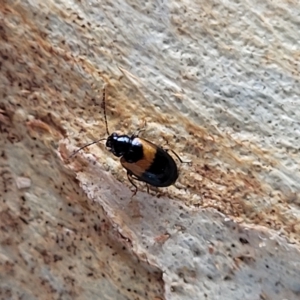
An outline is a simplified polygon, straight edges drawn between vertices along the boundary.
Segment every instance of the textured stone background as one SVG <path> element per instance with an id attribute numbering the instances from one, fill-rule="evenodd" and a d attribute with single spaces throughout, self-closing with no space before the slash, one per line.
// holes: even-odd
<path id="1" fill-rule="evenodd" d="M 1 0 L 0 5 L 0 238 L 0 295 L 1 299 L 220 299 L 300 299 L 299 207 L 300 203 L 299 140 L 300 131 L 299 82 L 300 4 L 296 1 L 134 1 L 107 1 Z M 90 147 L 68 160 L 69 154 L 83 144 L 106 136 L 101 103 L 103 87 L 107 86 L 107 115 L 110 129 L 131 133 L 146 122 L 146 129 L 142 136 L 162 145 L 167 143 L 186 160 L 193 160 L 193 166 L 180 165 L 180 177 L 175 186 L 148 193 L 142 183 L 136 197 L 131 199 L 130 185 L 120 164 L 101 144 Z"/>

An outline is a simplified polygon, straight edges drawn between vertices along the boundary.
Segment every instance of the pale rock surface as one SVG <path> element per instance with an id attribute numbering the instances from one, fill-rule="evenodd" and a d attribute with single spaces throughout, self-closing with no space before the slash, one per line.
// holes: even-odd
<path id="1" fill-rule="evenodd" d="M 133 1 L 107 1 L 1 0 L 0 6 L 0 299 L 157 299 L 264 299 L 300 299 L 300 293 L 300 209 L 299 137 L 300 133 L 299 82 L 300 4 L 296 1 Z M 69 160 L 69 155 L 83 144 L 106 136 L 101 94 L 105 85 L 107 93 L 107 116 L 110 129 L 132 134 L 146 123 L 146 130 L 141 135 L 159 145 L 167 144 L 193 165 L 180 164 L 180 176 L 175 186 L 148 193 L 144 184 L 139 184 L 140 190 L 132 200 L 130 186 L 118 160 L 101 145 L 89 147 Z"/>

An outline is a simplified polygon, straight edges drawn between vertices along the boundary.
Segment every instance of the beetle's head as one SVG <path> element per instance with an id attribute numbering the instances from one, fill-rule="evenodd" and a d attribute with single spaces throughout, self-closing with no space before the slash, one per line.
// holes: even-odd
<path id="1" fill-rule="evenodd" d="M 106 146 L 115 156 L 120 157 L 124 155 L 128 150 L 130 146 L 130 137 L 126 135 L 120 135 L 114 132 L 108 137 L 106 142 Z"/>

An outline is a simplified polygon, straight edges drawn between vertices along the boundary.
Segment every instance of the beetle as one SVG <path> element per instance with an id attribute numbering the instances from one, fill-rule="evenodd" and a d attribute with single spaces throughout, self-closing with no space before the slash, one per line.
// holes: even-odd
<path id="1" fill-rule="evenodd" d="M 108 128 L 105 105 L 106 93 L 104 87 L 103 94 L 103 107 L 106 130 L 108 138 L 100 139 L 87 144 L 76 150 L 70 157 L 74 156 L 78 152 L 84 148 L 101 141 L 106 140 L 106 148 L 114 155 L 120 158 L 121 165 L 126 169 L 128 179 L 135 188 L 135 190 L 132 196 L 136 194 L 138 189 L 133 180 L 141 181 L 155 187 L 167 187 L 175 183 L 179 175 L 177 166 L 174 160 L 167 150 L 145 139 L 138 137 L 138 134 L 128 135 L 120 135 L 115 132 L 110 135 Z M 181 163 L 184 163 L 179 156 L 174 151 L 170 149 L 174 155 L 178 158 Z"/>

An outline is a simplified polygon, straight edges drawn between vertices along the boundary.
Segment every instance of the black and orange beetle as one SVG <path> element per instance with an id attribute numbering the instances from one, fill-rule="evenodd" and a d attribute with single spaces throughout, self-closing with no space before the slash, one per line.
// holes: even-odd
<path id="1" fill-rule="evenodd" d="M 173 158 L 169 155 L 167 151 L 151 142 L 136 135 L 129 136 L 127 135 L 120 135 L 116 133 L 109 134 L 106 115 L 105 100 L 105 88 L 103 94 L 103 105 L 106 130 L 108 138 L 98 140 L 85 145 L 81 147 L 72 154 L 71 157 L 84 148 L 101 141 L 106 140 L 106 146 L 110 152 L 111 152 L 117 157 L 121 157 L 120 161 L 122 166 L 127 170 L 127 175 L 128 179 L 135 188 L 133 195 L 134 196 L 138 189 L 132 179 L 144 182 L 155 187 L 167 187 L 175 183 L 178 177 L 178 168 Z M 184 163 L 179 156 L 172 150 L 171 150 L 181 163 Z"/>

